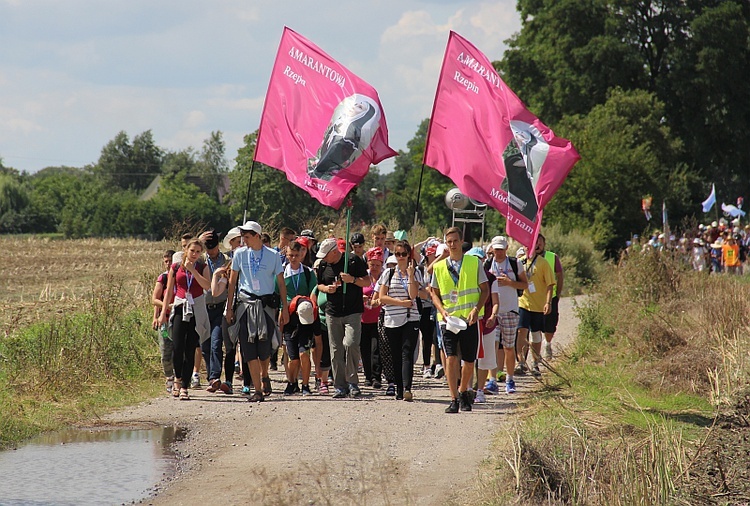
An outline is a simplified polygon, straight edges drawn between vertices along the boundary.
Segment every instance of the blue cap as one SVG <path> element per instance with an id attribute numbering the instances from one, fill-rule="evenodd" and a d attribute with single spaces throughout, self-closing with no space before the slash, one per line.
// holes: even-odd
<path id="1" fill-rule="evenodd" d="M 466 252 L 466 254 L 475 256 L 480 258 L 484 258 L 485 254 L 484 250 L 480 247 L 473 247 Z"/>

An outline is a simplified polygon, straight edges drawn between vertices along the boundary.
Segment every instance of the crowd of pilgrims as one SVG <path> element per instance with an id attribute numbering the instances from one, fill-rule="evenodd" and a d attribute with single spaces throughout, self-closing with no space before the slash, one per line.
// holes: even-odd
<path id="1" fill-rule="evenodd" d="M 281 228 L 276 245 L 257 222 L 249 221 L 222 234 L 212 230 L 195 237 L 188 233 L 181 237 L 181 250 L 164 252 L 164 272 L 157 277 L 153 292 L 153 327 L 158 333 L 167 394 L 184 401 L 190 398 L 189 389 L 205 388 L 208 392 L 229 395 L 241 392 L 252 402 L 261 402 L 274 392 L 268 370 L 283 370 L 286 376 L 285 396 L 318 395 L 339 398 L 362 396 L 362 388 L 372 389 L 372 393 L 410 402 L 414 400 L 413 379 L 420 363 L 422 378 L 447 382 L 451 400 L 445 412 L 471 411 L 472 404 L 486 401 L 485 395 L 499 394 L 503 378 L 508 395 L 516 391 L 514 375 L 540 374 L 539 365 L 552 357 L 551 341 L 557 324 L 557 288 L 562 289 L 562 268 L 555 254 L 544 250 L 544 237 L 540 237 L 534 254 L 526 255 L 522 248 L 511 258 L 506 237 L 496 235 L 485 249 L 464 242 L 460 230 L 450 227 L 442 240 L 432 237 L 411 245 L 404 231 L 389 232 L 382 223 L 369 228 L 369 242 L 360 231 L 346 239 L 330 237 L 318 242 L 313 231 Z"/>
<path id="2" fill-rule="evenodd" d="M 687 231 L 678 238 L 674 235 L 656 232 L 648 238 L 642 238 L 637 235 L 633 236 L 633 240 L 627 242 L 623 258 L 625 259 L 634 252 L 663 251 L 673 251 L 687 264 L 691 266 L 693 270 L 715 274 L 743 274 L 750 273 L 750 265 L 748 265 L 748 253 L 750 249 L 750 225 L 741 226 L 740 220 L 736 219 L 730 222 L 722 218 L 707 225 L 700 224 L 695 230 Z"/>

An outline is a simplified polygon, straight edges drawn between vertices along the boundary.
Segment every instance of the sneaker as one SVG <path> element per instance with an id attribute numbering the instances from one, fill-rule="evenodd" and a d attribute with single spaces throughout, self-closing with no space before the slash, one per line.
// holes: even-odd
<path id="1" fill-rule="evenodd" d="M 270 378 L 266 377 L 262 379 L 263 390 L 263 394 L 267 396 L 273 394 Z"/>
<path id="2" fill-rule="evenodd" d="M 423 371 L 423 379 L 429 379 L 433 377 L 432 373 L 430 369 L 431 368 L 424 368 Z"/>
<path id="3" fill-rule="evenodd" d="M 472 400 L 470 392 L 466 391 L 459 394 L 460 396 L 460 410 L 463 411 L 470 412 L 472 409 Z"/>
<path id="4" fill-rule="evenodd" d="M 531 368 L 531 372 L 532 376 L 536 377 L 540 377 L 541 375 L 538 364 L 534 363 Z"/>
<path id="5" fill-rule="evenodd" d="M 296 385 L 290 382 L 288 382 L 287 386 L 284 391 L 283 394 L 289 396 L 287 395 L 291 395 L 295 393 L 295 387 Z"/>
<path id="6" fill-rule="evenodd" d="M 168 394 L 171 394 L 173 390 L 174 384 L 174 376 L 171 376 L 166 379 L 165 387 Z"/>
<path id="7" fill-rule="evenodd" d="M 449 405 L 445 410 L 445 413 L 458 413 L 459 411 L 459 403 L 457 399 L 452 399 Z"/>
<path id="8" fill-rule="evenodd" d="M 322 395 L 328 395 L 329 393 L 328 385 L 326 383 L 322 383 L 318 389 L 319 394 Z"/>
<path id="9" fill-rule="evenodd" d="M 553 358 L 552 347 L 552 343 L 550 342 L 546 342 L 544 349 L 544 357 L 546 360 L 550 360 Z"/>
<path id="10" fill-rule="evenodd" d="M 350 397 L 354 398 L 362 396 L 361 395 L 361 391 L 357 384 L 350 384 L 349 387 L 349 393 Z"/>
<path id="11" fill-rule="evenodd" d="M 403 396 L 403 400 L 407 402 L 412 402 L 413 400 L 413 395 L 410 390 L 409 392 L 408 390 L 404 392 Z"/>
<path id="12" fill-rule="evenodd" d="M 298 383 L 296 381 L 294 384 L 294 392 L 292 393 L 300 393 L 301 391 Z"/>
<path id="13" fill-rule="evenodd" d="M 496 380 L 492 379 L 489 379 L 483 389 L 483 393 L 492 395 L 494 394 L 498 394 L 499 392 L 499 386 Z"/>
<path id="14" fill-rule="evenodd" d="M 396 388 L 394 384 L 390 384 L 389 382 L 387 389 L 386 390 L 386 396 L 395 396 L 396 394 Z"/>
<path id="15" fill-rule="evenodd" d="M 341 398 L 345 398 L 348 396 L 348 392 L 342 389 L 336 388 L 332 397 L 336 399 Z"/>
<path id="16" fill-rule="evenodd" d="M 436 379 L 440 379 L 444 377 L 445 376 L 445 372 L 443 367 L 440 363 L 435 366 L 435 371 L 434 376 Z"/>
<path id="17" fill-rule="evenodd" d="M 215 379 L 210 381 L 209 385 L 206 390 L 209 392 L 213 393 L 220 389 L 221 383 L 220 379 Z"/>
<path id="18" fill-rule="evenodd" d="M 242 394 L 250 394 L 251 392 L 250 387 L 248 386 L 243 386 L 242 390 Z"/>
<path id="19" fill-rule="evenodd" d="M 516 388 L 515 381 L 512 379 L 507 379 L 506 382 L 505 386 L 505 390 L 507 394 L 511 394 L 516 392 Z"/>
<path id="20" fill-rule="evenodd" d="M 304 396 L 310 395 L 312 394 L 309 384 L 303 384 L 301 388 L 301 394 Z"/>
<path id="21" fill-rule="evenodd" d="M 528 367 L 525 362 L 519 362 L 514 371 L 514 374 L 522 376 L 525 375 L 528 370 Z"/>
<path id="22" fill-rule="evenodd" d="M 377 380 L 373 380 L 372 384 L 372 388 L 376 389 L 380 389 L 382 388 L 382 384 L 379 380 L 375 379 Z"/>
<path id="23" fill-rule="evenodd" d="M 219 388 L 224 394 L 231 395 L 233 394 L 233 389 L 232 384 L 227 382 L 222 382 Z"/>
<path id="24" fill-rule="evenodd" d="M 485 403 L 486 401 L 485 393 L 482 390 L 478 390 L 475 397 L 474 402 L 479 403 Z"/>
<path id="25" fill-rule="evenodd" d="M 198 373 L 193 373 L 191 380 L 190 388 L 191 388 L 195 389 L 200 388 L 201 384 L 200 383 L 200 377 Z"/>

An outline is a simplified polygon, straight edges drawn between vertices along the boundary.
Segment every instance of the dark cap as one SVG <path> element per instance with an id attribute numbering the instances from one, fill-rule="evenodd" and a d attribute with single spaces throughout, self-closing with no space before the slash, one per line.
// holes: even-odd
<path id="1" fill-rule="evenodd" d="M 365 242 L 365 238 L 363 234 L 361 233 L 355 233 L 353 234 L 352 234 L 350 239 L 350 243 L 354 245 L 354 244 L 363 245 Z"/>

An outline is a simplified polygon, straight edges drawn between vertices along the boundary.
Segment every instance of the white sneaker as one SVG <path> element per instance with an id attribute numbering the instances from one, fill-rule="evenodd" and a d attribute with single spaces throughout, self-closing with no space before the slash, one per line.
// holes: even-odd
<path id="1" fill-rule="evenodd" d="M 423 379 L 429 379 L 433 377 L 430 368 L 424 368 L 423 371 Z"/>
<path id="2" fill-rule="evenodd" d="M 200 378 L 199 374 L 195 373 L 194 372 L 191 379 L 191 383 L 190 387 L 194 389 L 196 388 L 200 388 Z"/>
<path id="3" fill-rule="evenodd" d="M 441 364 L 437 364 L 435 368 L 434 378 L 441 379 L 445 374 L 443 366 Z"/>
<path id="4" fill-rule="evenodd" d="M 474 400 L 475 403 L 484 403 L 486 402 L 486 398 L 484 393 L 481 389 L 476 391 L 476 396 Z"/>
<path id="5" fill-rule="evenodd" d="M 552 345 L 551 342 L 546 342 L 544 352 L 544 358 L 547 360 L 551 360 L 553 357 L 552 349 Z"/>

